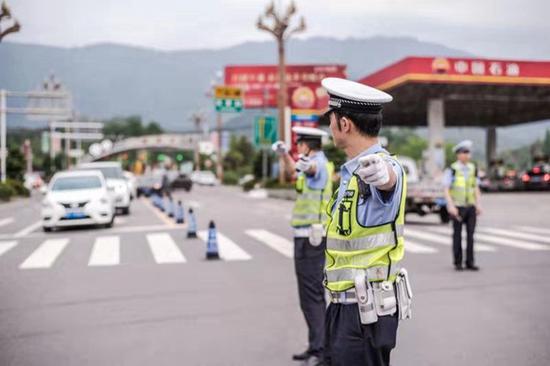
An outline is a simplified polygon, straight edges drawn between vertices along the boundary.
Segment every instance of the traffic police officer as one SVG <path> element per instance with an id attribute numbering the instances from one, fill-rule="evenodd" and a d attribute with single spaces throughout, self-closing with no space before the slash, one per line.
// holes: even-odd
<path id="1" fill-rule="evenodd" d="M 457 159 L 445 172 L 444 178 L 445 196 L 447 203 L 447 211 L 452 218 L 453 226 L 453 253 L 455 269 L 459 271 L 463 270 L 462 255 L 462 224 L 466 225 L 467 238 L 466 257 L 465 265 L 466 269 L 476 271 L 480 268 L 475 265 L 474 256 L 474 234 L 477 215 L 481 214 L 480 197 L 480 191 L 478 183 L 477 167 L 470 161 L 471 157 L 472 143 L 470 140 L 465 140 L 454 146 L 453 151 L 455 152 Z"/>
<path id="2" fill-rule="evenodd" d="M 325 332 L 324 323 L 326 305 L 323 284 L 324 251 L 326 247 L 325 226 L 327 222 L 326 206 L 332 195 L 332 177 L 334 168 L 321 150 L 322 137 L 329 135 L 325 132 L 317 128 L 305 127 L 294 127 L 293 131 L 297 134 L 297 148 L 300 158 L 295 162 L 290 155 L 283 142 L 279 141 L 273 145 L 273 149 L 284 157 L 284 161 L 287 174 L 297 177 L 296 184 L 297 198 L 293 209 L 291 224 L 294 229 L 294 255 L 300 305 L 308 327 L 308 334 L 309 346 L 304 352 L 293 356 L 293 360 L 307 360 L 308 365 L 322 365 Z"/>
<path id="3" fill-rule="evenodd" d="M 329 204 L 330 219 L 328 224 L 325 275 L 325 286 L 329 290 L 331 301 L 326 314 L 326 343 L 325 350 L 327 364 L 339 366 L 366 365 L 370 366 L 389 365 L 391 350 L 395 347 L 398 319 L 409 318 L 412 294 L 406 271 L 399 266 L 404 254 L 404 241 L 403 237 L 406 184 L 404 172 L 398 161 L 387 152 L 378 142 L 378 135 L 382 122 L 382 105 L 393 100 L 390 95 L 362 84 L 339 78 L 326 78 L 321 82 L 329 95 L 329 110 L 324 114 L 330 118 L 330 127 L 336 146 L 344 151 L 349 159 L 341 168 L 341 179 L 339 189 Z"/>

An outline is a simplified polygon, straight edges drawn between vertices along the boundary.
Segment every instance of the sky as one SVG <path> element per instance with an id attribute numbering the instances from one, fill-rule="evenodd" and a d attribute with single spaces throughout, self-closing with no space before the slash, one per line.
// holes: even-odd
<path id="1" fill-rule="evenodd" d="M 248 41 L 272 40 L 270 35 L 255 28 L 255 22 L 270 1 L 263 0 L 68 0 L 6 0 L 23 27 L 21 32 L 5 37 L 7 41 L 70 47 L 109 42 L 166 50 L 222 48 Z M 550 59 L 550 20 L 550 0 L 297 0 L 298 15 L 305 16 L 308 30 L 297 37 L 306 38 L 317 36 L 366 38 L 373 36 L 405 36 L 438 43 L 482 56 L 521 59 Z M 275 5 L 282 9 L 288 5 L 289 0 L 275 0 Z"/>

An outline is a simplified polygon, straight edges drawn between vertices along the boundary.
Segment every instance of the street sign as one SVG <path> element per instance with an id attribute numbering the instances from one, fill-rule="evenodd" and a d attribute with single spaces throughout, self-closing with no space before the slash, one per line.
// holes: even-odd
<path id="1" fill-rule="evenodd" d="M 215 107 L 217 112 L 241 112 L 243 105 L 243 94 L 241 89 L 237 87 L 225 86 L 216 86 L 214 95 L 215 99 Z"/>
<path id="2" fill-rule="evenodd" d="M 261 116 L 255 118 L 255 125 L 254 142 L 257 147 L 268 146 L 274 143 L 278 139 L 277 128 L 277 119 L 273 116 Z"/>

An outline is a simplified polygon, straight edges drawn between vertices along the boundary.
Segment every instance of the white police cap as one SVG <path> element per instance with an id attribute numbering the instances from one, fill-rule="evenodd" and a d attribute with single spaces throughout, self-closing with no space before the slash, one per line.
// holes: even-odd
<path id="1" fill-rule="evenodd" d="M 328 133 L 318 128 L 311 127 L 295 126 L 296 127 L 292 127 L 292 131 L 295 132 L 298 136 L 298 140 L 303 139 L 321 139 L 325 136 L 328 136 Z"/>
<path id="2" fill-rule="evenodd" d="M 453 147 L 453 152 L 456 153 L 462 150 L 472 151 L 473 143 L 471 140 L 464 140 L 460 142 Z"/>
<path id="3" fill-rule="evenodd" d="M 387 93 L 360 83 L 340 78 L 329 77 L 322 80 L 322 85 L 327 91 L 329 95 L 329 108 L 340 108 L 358 112 L 377 113 L 381 111 L 382 105 L 392 101 L 392 96 Z"/>

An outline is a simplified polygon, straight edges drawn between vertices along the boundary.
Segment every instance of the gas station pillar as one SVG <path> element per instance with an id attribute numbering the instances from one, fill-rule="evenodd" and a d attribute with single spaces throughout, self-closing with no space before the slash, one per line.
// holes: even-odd
<path id="1" fill-rule="evenodd" d="M 428 156 L 426 164 L 427 173 L 431 176 L 434 177 L 441 175 L 445 166 L 444 131 L 445 122 L 444 101 L 443 99 L 430 99 L 427 106 L 428 110 L 427 117 L 428 121 Z"/>
<path id="2" fill-rule="evenodd" d="M 485 167 L 489 168 L 490 167 L 490 163 L 491 161 L 496 159 L 496 152 L 497 140 L 496 127 L 492 126 L 491 126 L 486 129 L 486 162 L 487 166 Z"/>

